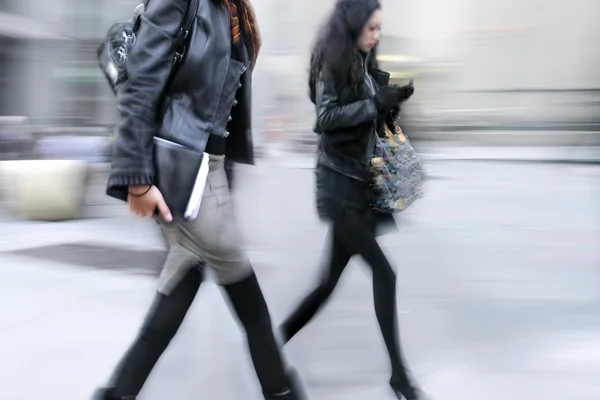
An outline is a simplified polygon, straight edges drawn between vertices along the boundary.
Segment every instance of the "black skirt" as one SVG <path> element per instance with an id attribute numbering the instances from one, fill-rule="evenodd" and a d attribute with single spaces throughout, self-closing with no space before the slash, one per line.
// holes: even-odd
<path id="1" fill-rule="evenodd" d="M 347 176 L 320 164 L 316 168 L 316 205 L 318 214 L 321 220 L 331 223 L 349 213 L 361 216 L 365 221 L 365 225 L 372 228 L 378 236 L 396 228 L 395 220 L 392 215 L 378 213 L 372 210 L 369 199 L 369 182 L 355 179 Z"/>

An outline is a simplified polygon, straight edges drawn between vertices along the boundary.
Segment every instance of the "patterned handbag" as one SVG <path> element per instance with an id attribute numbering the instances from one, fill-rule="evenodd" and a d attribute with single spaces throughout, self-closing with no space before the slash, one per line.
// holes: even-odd
<path id="1" fill-rule="evenodd" d="M 422 196 L 425 177 L 425 172 L 419 159 L 414 149 L 398 124 L 394 122 L 394 134 L 386 124 L 384 125 L 385 137 L 381 139 L 377 134 L 374 153 L 371 162 L 371 183 L 370 187 L 371 201 L 371 207 L 374 211 L 385 214 L 392 214 L 403 211 L 409 207 L 416 200 Z"/>

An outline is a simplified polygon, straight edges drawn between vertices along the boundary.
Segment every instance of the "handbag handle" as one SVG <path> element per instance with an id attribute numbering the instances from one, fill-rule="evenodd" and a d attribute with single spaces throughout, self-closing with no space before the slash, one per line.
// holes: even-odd
<path id="1" fill-rule="evenodd" d="M 387 123 L 385 124 L 384 125 L 384 132 L 387 138 L 393 138 L 393 134 L 390 128 Z"/>
<path id="2" fill-rule="evenodd" d="M 393 139 L 395 135 L 400 141 L 405 142 L 407 141 L 407 138 L 403 132 L 400 126 L 397 122 L 394 121 L 393 128 L 394 126 L 394 132 L 392 132 L 392 131 L 388 125 L 389 124 L 384 124 L 384 131 L 387 138 L 392 139 Z"/>

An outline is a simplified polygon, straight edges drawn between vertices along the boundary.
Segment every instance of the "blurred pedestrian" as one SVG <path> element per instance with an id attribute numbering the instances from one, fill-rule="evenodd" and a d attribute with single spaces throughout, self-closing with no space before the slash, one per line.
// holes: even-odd
<path id="1" fill-rule="evenodd" d="M 118 98 L 118 106 L 121 116 L 115 139 L 114 156 L 107 190 L 110 195 L 127 199 L 131 210 L 138 215 L 152 217 L 158 209 L 162 226 L 169 243 L 168 257 L 159 279 L 158 292 L 137 337 L 115 370 L 108 387 L 97 390 L 95 400 L 135 399 L 156 363 L 178 330 L 204 278 L 204 265 L 212 268 L 244 330 L 256 373 L 266 400 L 295 400 L 300 398 L 298 386 L 285 365 L 274 337 L 269 310 L 250 262 L 244 250 L 235 219 L 227 177 L 231 184 L 232 162 L 253 163 L 253 153 L 250 125 L 251 119 L 251 75 L 260 49 L 261 41 L 254 13 L 249 0 L 200 0 L 185 55 L 175 74 L 171 75 L 176 48 L 176 39 L 190 0 L 151 0 L 142 14 L 135 44 L 128 56 L 127 69 L 129 80 L 121 89 Z M 195 143 L 197 148 L 206 143 L 205 151 L 210 154 L 207 183 L 197 218 L 189 222 L 172 215 L 160 192 L 154 184 L 155 174 L 152 158 L 153 136 L 163 136 L 179 143 Z"/>
<path id="2" fill-rule="evenodd" d="M 280 327 L 283 339 L 286 343 L 307 324 L 328 299 L 352 256 L 359 254 L 372 270 L 375 311 L 391 363 L 391 386 L 398 399 L 417 400 L 423 396 L 410 377 L 401 355 L 397 326 L 396 293 L 396 275 L 376 240 L 381 228 L 394 223 L 392 216 L 375 213 L 369 206 L 370 161 L 373 154 L 377 134 L 382 134 L 384 123 L 391 123 L 397 117 L 401 103 L 409 99 L 415 90 L 411 84 L 402 87 L 389 85 L 389 74 L 380 70 L 376 58 L 376 49 L 380 34 L 382 16 L 380 2 L 376 0 L 338 0 L 312 51 L 309 84 L 311 101 L 315 104 L 317 116 L 315 130 L 320 138 L 316 174 L 317 208 L 320 217 L 330 223 L 329 237 L 331 252 L 319 284 L 298 306 Z"/>

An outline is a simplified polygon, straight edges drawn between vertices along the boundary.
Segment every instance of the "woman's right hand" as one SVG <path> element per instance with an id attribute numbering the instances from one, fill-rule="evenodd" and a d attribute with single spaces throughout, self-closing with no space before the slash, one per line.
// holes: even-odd
<path id="1" fill-rule="evenodd" d="M 378 111 L 383 113 L 391 110 L 398 106 L 398 104 L 407 100 L 413 95 L 415 90 L 412 79 L 408 85 L 401 86 L 395 85 L 389 85 L 382 87 L 378 93 L 375 96 L 374 100 Z"/>
<path id="2" fill-rule="evenodd" d="M 173 219 L 170 211 L 162 195 L 156 186 L 130 186 L 127 200 L 131 211 L 139 216 L 146 217 L 153 217 L 157 213 L 160 218 L 166 222 L 171 222 Z"/>
<path id="3" fill-rule="evenodd" d="M 391 86 L 383 86 L 376 94 L 374 98 L 375 104 L 379 112 L 383 113 L 388 111 L 395 107 L 400 101 L 400 91 L 398 87 Z"/>
<path id="4" fill-rule="evenodd" d="M 413 95 L 415 90 L 414 87 L 412 79 L 408 85 L 400 86 L 394 86 L 398 89 L 399 97 L 399 102 L 402 102 L 407 100 Z"/>

